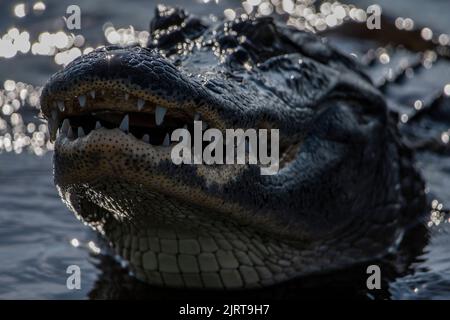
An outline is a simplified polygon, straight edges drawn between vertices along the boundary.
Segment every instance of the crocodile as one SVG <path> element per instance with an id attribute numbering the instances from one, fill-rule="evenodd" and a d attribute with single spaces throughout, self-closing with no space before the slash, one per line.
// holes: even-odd
<path id="1" fill-rule="evenodd" d="M 231 21 L 212 21 L 189 15 L 182 9 L 158 6 L 150 26 L 150 37 L 146 46 L 103 46 L 76 59 L 51 77 L 42 90 L 41 108 L 55 142 L 54 163 L 54 181 L 62 200 L 77 217 L 103 235 L 116 254 L 126 261 L 135 277 L 151 285 L 170 288 L 239 289 L 268 287 L 307 276 L 347 268 L 394 252 L 408 228 L 419 221 L 426 204 L 423 181 L 414 164 L 414 154 L 404 143 L 384 97 L 356 61 L 328 44 L 319 36 L 284 25 L 269 17 L 250 18 L 243 16 Z M 191 130 L 196 119 L 222 131 L 231 128 L 279 129 L 280 170 L 275 175 L 261 175 L 259 164 L 213 165 L 175 165 L 169 156 L 174 144 L 166 137 L 179 127 Z"/>

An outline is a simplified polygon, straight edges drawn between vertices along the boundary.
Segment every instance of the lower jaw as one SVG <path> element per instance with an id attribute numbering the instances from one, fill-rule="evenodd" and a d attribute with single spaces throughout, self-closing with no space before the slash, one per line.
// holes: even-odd
<path id="1" fill-rule="evenodd" d="M 118 255 L 129 262 L 129 266 L 136 278 L 151 285 L 172 288 L 203 289 L 246 289 L 266 287 L 288 281 L 301 276 L 344 268 L 359 261 L 365 261 L 375 252 L 355 247 L 353 242 L 338 241 L 334 242 L 326 240 L 311 242 L 295 240 L 274 232 L 272 228 L 251 222 L 247 219 L 238 219 L 239 213 L 234 216 L 188 204 L 147 189 L 143 190 L 140 184 L 128 184 L 121 181 L 102 181 L 102 185 L 90 186 L 60 186 L 60 193 L 72 209 L 80 214 L 81 218 L 100 231 L 111 244 Z M 352 240 L 356 235 L 364 236 L 367 230 L 361 228 L 357 230 L 349 230 Z M 376 251 L 379 255 L 379 248 L 375 246 Z"/>
<path id="2" fill-rule="evenodd" d="M 328 263 L 322 263 L 312 250 L 299 249 L 298 246 L 268 232 L 269 226 L 262 230 L 244 223 L 218 212 L 214 212 L 178 202 L 160 194 L 153 194 L 147 190 L 143 191 L 140 183 L 122 184 L 120 179 L 109 183 L 105 182 L 105 176 L 114 177 L 118 169 L 127 170 L 126 155 L 127 143 L 135 143 L 133 137 L 126 136 L 117 130 L 97 132 L 78 141 L 61 140 L 57 142 L 56 153 L 60 157 L 73 161 L 82 154 L 98 161 L 87 161 L 81 166 L 84 179 L 93 181 L 102 179 L 102 190 L 115 195 L 109 197 L 99 192 L 93 196 L 106 202 L 100 206 L 105 207 L 114 202 L 121 204 L 105 209 L 93 206 L 88 209 L 101 210 L 95 216 L 108 217 L 100 223 L 88 221 L 91 225 L 98 226 L 113 246 L 117 254 L 129 262 L 130 269 L 138 279 L 151 285 L 178 288 L 221 289 L 240 289 L 266 287 L 317 271 Z M 65 183 L 72 179 L 76 181 L 80 179 L 80 172 L 67 162 L 55 165 L 56 170 L 64 170 Z M 64 198 L 72 193 L 84 195 L 88 194 L 86 189 L 72 190 L 66 186 L 59 190 Z M 133 182 L 139 181 L 144 173 L 134 168 L 128 174 Z M 168 150 L 155 148 L 151 153 L 160 152 L 160 157 L 168 156 Z M 149 153 L 148 148 L 135 148 L 137 155 Z M 111 155 L 115 156 L 115 165 L 111 166 Z M 99 175 L 100 165 L 104 171 Z M 120 141 L 119 146 L 115 141 Z"/>
<path id="3" fill-rule="evenodd" d="M 308 251 L 298 249 L 295 245 L 248 225 L 223 216 L 219 213 L 209 211 L 193 206 L 166 200 L 162 206 L 160 195 L 148 193 L 145 198 L 128 207 L 134 212 L 124 212 L 120 215 L 91 204 L 82 204 L 83 218 L 88 211 L 91 217 L 103 217 L 100 229 L 117 254 L 127 261 L 131 272 L 140 280 L 150 285 L 173 288 L 204 289 L 245 289 L 266 287 L 292 279 L 317 267 L 308 256 Z M 95 223 L 89 222 L 93 227 Z"/>
<path id="4" fill-rule="evenodd" d="M 289 245 L 250 231 L 233 224 L 217 220 L 207 219 L 195 212 L 185 212 L 183 217 L 174 218 L 171 222 L 155 223 L 153 219 L 143 228 L 135 224 L 119 225 L 115 223 L 105 225 L 105 235 L 112 244 L 116 253 L 129 262 L 130 269 L 136 278 L 151 285 L 164 287 L 197 289 L 241 289 L 265 287 L 292 279 L 304 271 L 300 252 Z M 148 222 L 144 220 L 139 223 Z"/>

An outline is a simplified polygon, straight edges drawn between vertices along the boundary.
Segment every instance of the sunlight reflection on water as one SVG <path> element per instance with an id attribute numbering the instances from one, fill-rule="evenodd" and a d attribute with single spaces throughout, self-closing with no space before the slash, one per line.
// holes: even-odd
<path id="1" fill-rule="evenodd" d="M 59 297 L 70 298 L 83 298 L 95 280 L 97 272 L 89 257 L 89 253 L 99 254 L 101 250 L 94 235 L 71 216 L 58 197 L 52 182 L 51 153 L 53 145 L 49 140 L 46 122 L 39 117 L 39 97 L 43 83 L 32 77 L 18 77 L 19 71 L 7 65 L 0 84 L 0 153 L 29 153 L 43 157 L 38 158 L 23 154 L 19 157 L 12 154 L 0 155 L 0 237 L 5 245 L 0 251 L 0 260 L 5 261 L 0 268 L 0 297 L 13 298 Z M 44 67 L 37 71 L 44 79 L 82 54 L 86 54 L 101 45 L 114 44 L 126 45 L 133 44 L 146 45 L 150 32 L 141 24 L 135 23 L 131 15 L 96 23 L 99 13 L 86 10 L 87 29 L 66 31 L 61 17 L 65 12 L 65 2 L 47 1 L 38 1 L 32 4 L 10 0 L 10 10 L 5 10 L 1 18 L 5 21 L 0 29 L 0 66 L 31 60 L 28 65 Z M 216 17 L 232 20 L 243 15 L 254 16 L 279 15 L 290 25 L 311 32 L 318 32 L 337 27 L 350 20 L 363 24 L 367 18 L 366 9 L 334 1 L 317 5 L 318 1 L 269 0 L 225 1 L 203 0 L 182 4 L 192 10 L 208 5 L 207 10 L 214 9 Z M 426 176 L 437 185 L 441 198 L 432 204 L 428 225 L 438 228 L 433 231 L 433 240 L 424 254 L 424 262 L 417 265 L 417 270 L 428 269 L 434 272 L 419 272 L 393 282 L 391 291 L 394 298 L 414 298 L 449 297 L 450 257 L 446 254 L 450 237 L 448 216 L 442 214 L 443 202 L 448 206 L 448 183 L 449 166 L 446 161 L 433 159 L 442 166 L 438 172 L 426 167 Z M 431 26 L 420 26 L 410 17 L 396 17 L 395 25 L 398 29 L 411 30 L 421 28 L 421 35 L 424 40 L 446 46 L 450 43 L 450 35 L 438 32 Z M 64 286 L 65 266 L 72 263 L 81 264 L 87 275 L 86 286 L 79 294 L 68 293 Z M 374 49 L 374 55 L 386 68 L 384 79 L 389 80 L 389 69 L 394 60 L 385 48 Z M 436 53 L 432 51 L 424 54 L 423 63 L 426 68 L 431 68 L 436 59 Z M 440 134 L 442 142 L 449 143 L 450 128 Z M 417 110 L 422 109 L 423 101 L 416 99 L 411 107 Z M 443 87 L 443 94 L 450 96 L 450 83 Z M 406 113 L 401 115 L 402 122 L 407 122 L 410 117 Z M 43 24 L 35 23 L 37 18 L 46 20 Z M 150 20 L 151 13 L 144 13 L 145 19 Z M 425 165 L 430 159 L 422 159 Z"/>
<path id="2" fill-rule="evenodd" d="M 47 56 L 53 58 L 53 63 L 64 66 L 83 54 L 89 53 L 97 47 L 108 44 L 128 45 L 135 44 L 145 46 L 149 38 L 149 32 L 145 30 L 137 30 L 131 25 L 124 27 L 115 27 L 113 23 L 109 21 L 102 25 L 104 42 L 93 45 L 88 43 L 82 30 L 58 30 L 54 31 L 40 30 L 32 30 L 37 34 L 36 38 L 31 37 L 29 30 L 19 29 L 12 24 L 0 38 L 0 59 L 11 59 L 18 55 Z M 367 15 L 365 10 L 354 5 L 341 3 L 337 1 L 330 2 L 326 1 L 320 3 L 313 0 L 294 1 L 290 0 L 248 0 L 242 2 L 240 6 L 232 8 L 227 6 L 226 2 L 222 0 L 223 14 L 225 19 L 233 20 L 239 16 L 263 16 L 273 14 L 282 16 L 286 23 L 299 29 L 314 32 L 336 27 L 348 20 L 363 23 L 367 20 Z M 40 156 L 53 148 L 48 135 L 40 124 L 46 121 L 38 121 L 35 117 L 22 119 L 19 109 L 23 107 L 39 110 L 39 103 L 40 87 L 20 82 L 15 83 L 15 79 L 7 79 L 4 83 L 4 90 L 0 90 L 0 145 L 0 151 L 21 153 L 25 148 Z M 47 6 L 45 2 L 40 1 L 33 4 L 31 8 L 26 4 L 18 2 L 13 7 L 11 15 L 24 20 L 28 15 L 44 16 Z M 421 33 L 425 40 L 438 42 L 442 45 L 448 45 L 450 37 L 446 34 L 433 33 L 432 28 L 424 27 Z M 395 24 L 398 29 L 412 30 L 415 22 L 410 18 L 397 17 Z M 390 62 L 388 53 L 379 48 L 378 53 L 380 62 L 386 64 Z M 424 58 L 424 66 L 431 67 L 436 55 L 433 51 Z M 449 142 L 449 130 L 441 133 L 441 140 L 445 143 Z M 51 18 L 62 28 L 62 16 L 50 17 Z M 449 96 L 450 88 L 450 83 L 444 87 L 444 92 Z M 405 124 L 408 120 L 408 114 L 402 114 L 401 119 Z M 202 1 L 206 4 L 211 1 Z M 50 7 L 55 3 L 49 3 Z"/>

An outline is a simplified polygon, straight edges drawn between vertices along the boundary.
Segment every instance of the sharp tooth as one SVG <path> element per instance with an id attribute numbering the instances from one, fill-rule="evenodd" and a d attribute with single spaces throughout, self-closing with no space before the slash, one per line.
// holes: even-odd
<path id="1" fill-rule="evenodd" d="M 63 135 L 67 135 L 68 131 L 70 127 L 70 123 L 68 118 L 64 119 L 63 124 L 62 122 L 61 132 Z"/>
<path id="2" fill-rule="evenodd" d="M 130 99 L 129 98 L 129 94 L 127 93 L 125 93 L 124 98 L 126 100 Z"/>
<path id="3" fill-rule="evenodd" d="M 48 129 L 51 142 L 52 140 L 53 142 L 56 138 L 56 132 L 58 128 L 59 124 L 58 123 L 58 112 L 55 110 L 54 109 L 51 113 L 51 117 L 52 118 L 48 119 Z"/>
<path id="4" fill-rule="evenodd" d="M 86 104 L 86 96 L 84 95 L 82 95 L 78 97 L 79 103 L 81 107 L 84 107 Z"/>
<path id="5" fill-rule="evenodd" d="M 96 121 L 95 128 L 95 130 L 100 129 L 102 127 L 100 122 L 98 121 Z"/>
<path id="6" fill-rule="evenodd" d="M 169 133 L 167 133 L 165 137 L 162 145 L 166 147 L 170 145 L 170 140 Z"/>
<path id="7" fill-rule="evenodd" d="M 129 117 L 127 114 L 123 119 L 119 127 L 120 130 L 124 132 L 128 132 L 129 130 Z"/>
<path id="8" fill-rule="evenodd" d="M 71 126 L 69 126 L 68 133 L 67 132 L 67 137 L 71 139 L 74 137 L 73 131 Z"/>
<path id="9" fill-rule="evenodd" d="M 162 107 L 156 107 L 155 114 L 155 121 L 158 126 L 162 124 L 164 119 L 164 117 L 166 113 L 167 109 Z"/>
<path id="10" fill-rule="evenodd" d="M 78 127 L 78 132 L 77 130 L 78 138 L 81 138 L 85 136 L 85 134 L 83 129 L 80 125 L 80 127 Z"/>
<path id="11" fill-rule="evenodd" d="M 57 104 L 58 107 L 61 112 L 63 112 L 65 110 L 65 106 L 63 101 L 58 101 Z"/>
<path id="12" fill-rule="evenodd" d="M 94 99 L 95 99 L 95 92 L 96 91 L 92 90 L 90 92 L 91 97 Z"/>
<path id="13" fill-rule="evenodd" d="M 51 140 L 53 140 L 53 136 L 52 135 L 54 127 L 53 124 L 53 122 L 50 118 L 47 123 L 48 128 L 48 132 Z"/>
<path id="14" fill-rule="evenodd" d="M 196 121 L 200 120 L 200 114 L 199 113 L 195 113 L 194 117 L 194 121 Z"/>
<path id="15" fill-rule="evenodd" d="M 138 111 L 141 111 L 145 103 L 145 101 L 141 99 L 138 99 L 137 101 L 137 105 Z"/>
<path id="16" fill-rule="evenodd" d="M 151 142 L 149 140 L 149 136 L 150 135 L 146 134 L 142 137 L 142 141 L 146 142 L 147 143 Z"/>

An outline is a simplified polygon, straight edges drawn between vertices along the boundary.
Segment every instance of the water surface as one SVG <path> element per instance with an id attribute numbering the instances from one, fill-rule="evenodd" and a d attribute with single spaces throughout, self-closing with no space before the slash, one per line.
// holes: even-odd
<path id="1" fill-rule="evenodd" d="M 52 145 L 48 143 L 45 128 L 37 117 L 37 99 L 40 88 L 52 73 L 63 66 L 56 64 L 54 55 L 47 56 L 30 54 L 31 49 L 26 53 L 18 53 L 10 58 L 0 57 L 0 84 L 5 84 L 5 90 L 0 91 L 0 259 L 0 299 L 29 299 L 42 298 L 87 299 L 92 289 L 100 285 L 110 270 L 104 268 L 105 247 L 90 228 L 79 222 L 62 203 L 53 184 L 52 171 Z M 69 4 L 76 2 L 82 9 L 83 29 L 78 33 L 84 36 L 84 45 L 80 46 L 80 51 L 106 43 L 105 36 L 105 27 L 112 26 L 117 30 L 133 25 L 136 31 L 146 31 L 155 6 L 154 1 L 45 1 L 46 8 L 40 16 L 31 10 L 23 19 L 13 15 L 13 7 L 21 2 L 4 0 L 1 5 L 0 22 L 0 38 L 15 26 L 21 32 L 28 31 L 32 44 L 43 31 L 55 33 L 63 28 L 61 17 Z M 418 255 L 407 274 L 389 279 L 384 297 L 395 299 L 450 299 L 450 224 L 447 216 L 430 217 L 429 242 Z M 450 158 L 431 152 L 423 152 L 418 155 L 418 163 L 427 183 L 427 191 L 435 209 L 448 208 L 450 204 Z M 399 104 L 401 110 L 408 110 L 407 105 L 450 82 L 450 67 L 447 61 L 442 61 L 427 73 L 418 74 L 412 82 L 408 96 L 394 95 L 392 103 Z M 416 1 L 402 13 L 416 18 L 417 23 L 426 24 L 441 32 L 450 31 L 447 18 L 448 4 L 441 1 L 431 1 L 426 16 L 422 15 L 423 4 Z M 203 15 L 215 14 L 221 16 L 225 8 L 239 8 L 239 1 L 209 1 L 205 4 L 195 1 L 186 1 L 182 4 L 192 12 Z M 68 290 L 66 286 L 66 267 L 75 264 L 82 269 L 82 290 Z M 396 1 L 395 6 L 382 2 L 384 11 L 390 9 L 393 15 L 399 14 L 399 8 L 405 7 L 407 1 Z M 449 122 L 435 121 L 430 132 L 448 130 Z M 350 52 L 358 52 L 355 46 L 343 45 L 342 49 Z M 361 297 L 372 297 L 370 292 L 361 292 Z M 178 1 L 161 1 L 172 5 Z M 31 8 L 34 2 L 24 2 Z"/>

